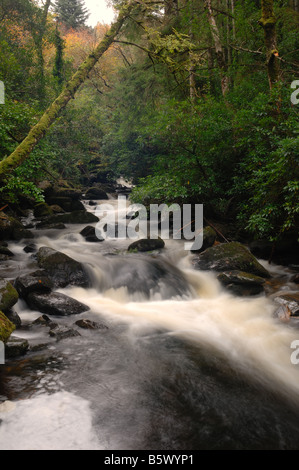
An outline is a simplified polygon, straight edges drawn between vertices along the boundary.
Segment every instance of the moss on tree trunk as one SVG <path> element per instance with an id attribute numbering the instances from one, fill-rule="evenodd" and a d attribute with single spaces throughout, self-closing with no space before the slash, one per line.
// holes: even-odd
<path id="1" fill-rule="evenodd" d="M 100 58 L 109 47 L 120 30 L 125 20 L 131 12 L 134 2 L 130 2 L 121 9 L 117 20 L 112 25 L 110 29 L 96 48 L 86 59 L 81 65 L 71 79 L 66 85 L 58 97 L 49 107 L 45 112 L 39 121 L 31 130 L 27 136 L 15 150 L 13 153 L 0 162 L 0 180 L 24 162 L 37 144 L 44 136 L 52 124 L 57 118 L 61 112 L 66 106 L 70 100 L 74 98 L 75 94 L 88 75 Z"/>
<path id="2" fill-rule="evenodd" d="M 274 11 L 274 0 L 262 0 L 262 16 L 259 22 L 264 30 L 265 43 L 266 49 L 266 62 L 268 74 L 270 89 L 279 80 L 280 74 L 279 53 L 277 47 L 276 24 L 276 17 Z"/>

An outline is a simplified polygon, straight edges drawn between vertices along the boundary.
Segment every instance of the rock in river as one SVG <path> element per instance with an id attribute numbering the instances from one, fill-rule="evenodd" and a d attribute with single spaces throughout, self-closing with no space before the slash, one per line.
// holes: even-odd
<path id="1" fill-rule="evenodd" d="M 40 311 L 49 315 L 66 316 L 75 314 L 79 314 L 89 310 L 89 307 L 66 295 L 61 293 L 55 292 L 46 294 L 36 293 L 30 293 L 28 296 L 26 301 L 31 309 Z"/>
<path id="2" fill-rule="evenodd" d="M 220 272 L 231 271 L 236 270 L 248 273 L 265 278 L 269 278 L 271 274 L 265 269 L 245 246 L 238 242 L 231 242 L 229 243 L 224 243 L 208 248 L 203 252 L 193 258 L 192 263 L 196 269 L 205 270 L 212 270 Z"/>
<path id="3" fill-rule="evenodd" d="M 37 259 L 39 267 L 45 270 L 55 287 L 64 287 L 68 285 L 75 285 L 83 287 L 89 287 L 89 279 L 82 264 L 63 253 L 48 247 L 41 247 L 38 252 Z"/>

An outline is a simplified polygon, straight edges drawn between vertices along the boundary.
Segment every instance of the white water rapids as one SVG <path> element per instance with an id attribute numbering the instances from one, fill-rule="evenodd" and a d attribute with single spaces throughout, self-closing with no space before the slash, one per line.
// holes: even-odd
<path id="1" fill-rule="evenodd" d="M 83 226 L 68 226 L 66 230 L 49 233 L 40 231 L 35 238 L 36 247 L 47 246 L 62 252 L 85 264 L 92 281 L 92 288 L 67 287 L 59 290 L 87 305 L 91 310 L 78 316 L 104 322 L 108 327 L 107 332 L 86 332 L 79 339 L 75 338 L 51 344 L 48 348 L 48 369 L 39 365 L 29 371 L 33 385 L 28 394 L 18 382 L 22 400 L 6 394 L 7 401 L 0 405 L 0 449 L 48 449 L 221 448 L 255 448 L 260 437 L 255 439 L 254 434 L 258 422 L 269 422 L 268 428 L 263 431 L 264 447 L 295 447 L 283 430 L 284 402 L 291 409 L 299 410 L 299 366 L 291 363 L 291 343 L 299 338 L 299 330 L 274 318 L 273 314 L 277 306 L 270 297 L 263 295 L 252 297 L 236 297 L 225 291 L 211 272 L 193 270 L 190 252 L 185 251 L 183 241 L 168 240 L 161 253 L 143 254 L 126 254 L 129 240 L 108 240 L 98 243 L 87 243 L 79 233 Z M 171 275 L 166 280 L 148 284 L 152 263 L 157 261 L 168 268 Z M 22 246 L 12 243 L 9 247 L 16 255 L 16 261 L 24 272 L 33 270 L 30 255 L 24 254 Z M 40 313 L 30 311 L 23 301 L 19 301 L 16 309 L 25 323 L 38 317 Z M 288 282 L 286 268 L 272 267 L 262 262 L 274 275 L 286 278 L 285 290 L 295 290 L 295 286 Z M 237 438 L 234 433 L 244 417 L 243 430 Z M 22 337 L 35 337 L 36 333 L 29 330 L 22 332 Z M 63 323 L 73 324 L 76 319 L 66 318 Z M 217 428 L 222 429 L 221 438 L 215 434 Z M 194 426 L 191 438 L 186 430 Z M 273 404 L 268 406 L 268 397 L 273 397 Z M 184 283 L 189 287 L 182 294 Z M 13 272 L 15 265 L 8 268 Z"/>

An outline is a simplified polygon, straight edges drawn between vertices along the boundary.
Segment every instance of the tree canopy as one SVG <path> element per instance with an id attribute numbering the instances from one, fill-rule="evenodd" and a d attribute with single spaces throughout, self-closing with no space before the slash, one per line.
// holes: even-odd
<path id="1" fill-rule="evenodd" d="M 82 0 L 57 0 L 55 8 L 47 1 L 41 5 L 31 0 L 3 0 L 0 4 L 0 80 L 4 82 L 6 93 L 5 105 L 0 105 L 0 144 L 2 176 L 1 196 L 4 201 L 17 201 L 20 194 L 42 199 L 39 182 L 48 178 L 66 178 L 75 185 L 81 185 L 89 171 L 97 167 L 96 181 L 110 181 L 122 176 L 134 181 L 133 201 L 148 204 L 152 202 L 204 203 L 206 216 L 232 222 L 245 236 L 275 240 L 298 231 L 298 145 L 298 106 L 291 101 L 292 85 L 299 77 L 298 51 L 299 47 L 298 27 L 299 19 L 298 2 L 286 0 L 267 1 L 247 0 L 164 0 L 158 1 L 142 0 L 130 2 L 130 13 L 123 18 L 118 27 L 99 24 L 94 28 L 85 26 L 87 12 Z M 42 118 L 60 96 L 69 96 L 53 119 L 23 159 L 13 167 L 5 167 L 10 158 Z M 108 32 L 110 40 L 74 90 L 69 87 L 78 72 L 94 55 Z M 120 14 L 127 5 L 126 1 L 113 1 L 114 6 Z M 73 8 L 73 18 L 66 8 Z"/>

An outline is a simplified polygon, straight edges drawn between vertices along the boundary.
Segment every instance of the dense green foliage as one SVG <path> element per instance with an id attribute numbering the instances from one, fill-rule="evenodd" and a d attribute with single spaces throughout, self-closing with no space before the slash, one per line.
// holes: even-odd
<path id="1" fill-rule="evenodd" d="M 261 16 L 261 1 L 222 0 L 212 1 L 212 17 L 217 27 L 217 38 L 213 35 L 207 2 L 203 0 L 183 0 L 162 2 L 138 2 L 139 8 L 126 23 L 121 35 L 56 123 L 25 164 L 17 169 L 1 188 L 3 202 L 17 200 L 19 193 L 40 199 L 42 195 L 37 186 L 42 179 L 66 179 L 75 185 L 82 183 L 95 161 L 99 171 L 113 179 L 122 176 L 136 184 L 131 199 L 147 204 L 154 202 L 203 203 L 207 214 L 220 219 L 232 221 L 254 237 L 275 240 L 283 234 L 298 230 L 298 163 L 299 147 L 298 122 L 299 106 L 291 103 L 291 82 L 299 78 L 297 52 L 299 48 L 297 3 L 286 0 L 275 1 L 277 47 L 279 52 L 280 78 L 270 90 L 267 73 L 264 33 L 258 22 Z M 2 158 L 8 155 L 25 136 L 46 107 L 58 94 L 66 80 L 85 57 L 98 33 L 97 29 L 79 28 L 86 22 L 86 12 L 80 0 L 60 0 L 56 3 L 59 16 L 65 27 L 74 29 L 75 33 L 58 28 L 53 10 L 49 9 L 46 25 L 42 20 L 43 7 L 31 0 L 17 0 L 9 2 L 9 16 L 5 0 L 0 5 L 0 46 L 1 50 L 0 77 L 6 88 L 6 104 L 0 106 L 0 151 Z M 68 24 L 62 13 L 69 6 L 78 8 L 74 14 L 75 24 Z M 228 85 L 224 94 L 223 81 Z"/>

